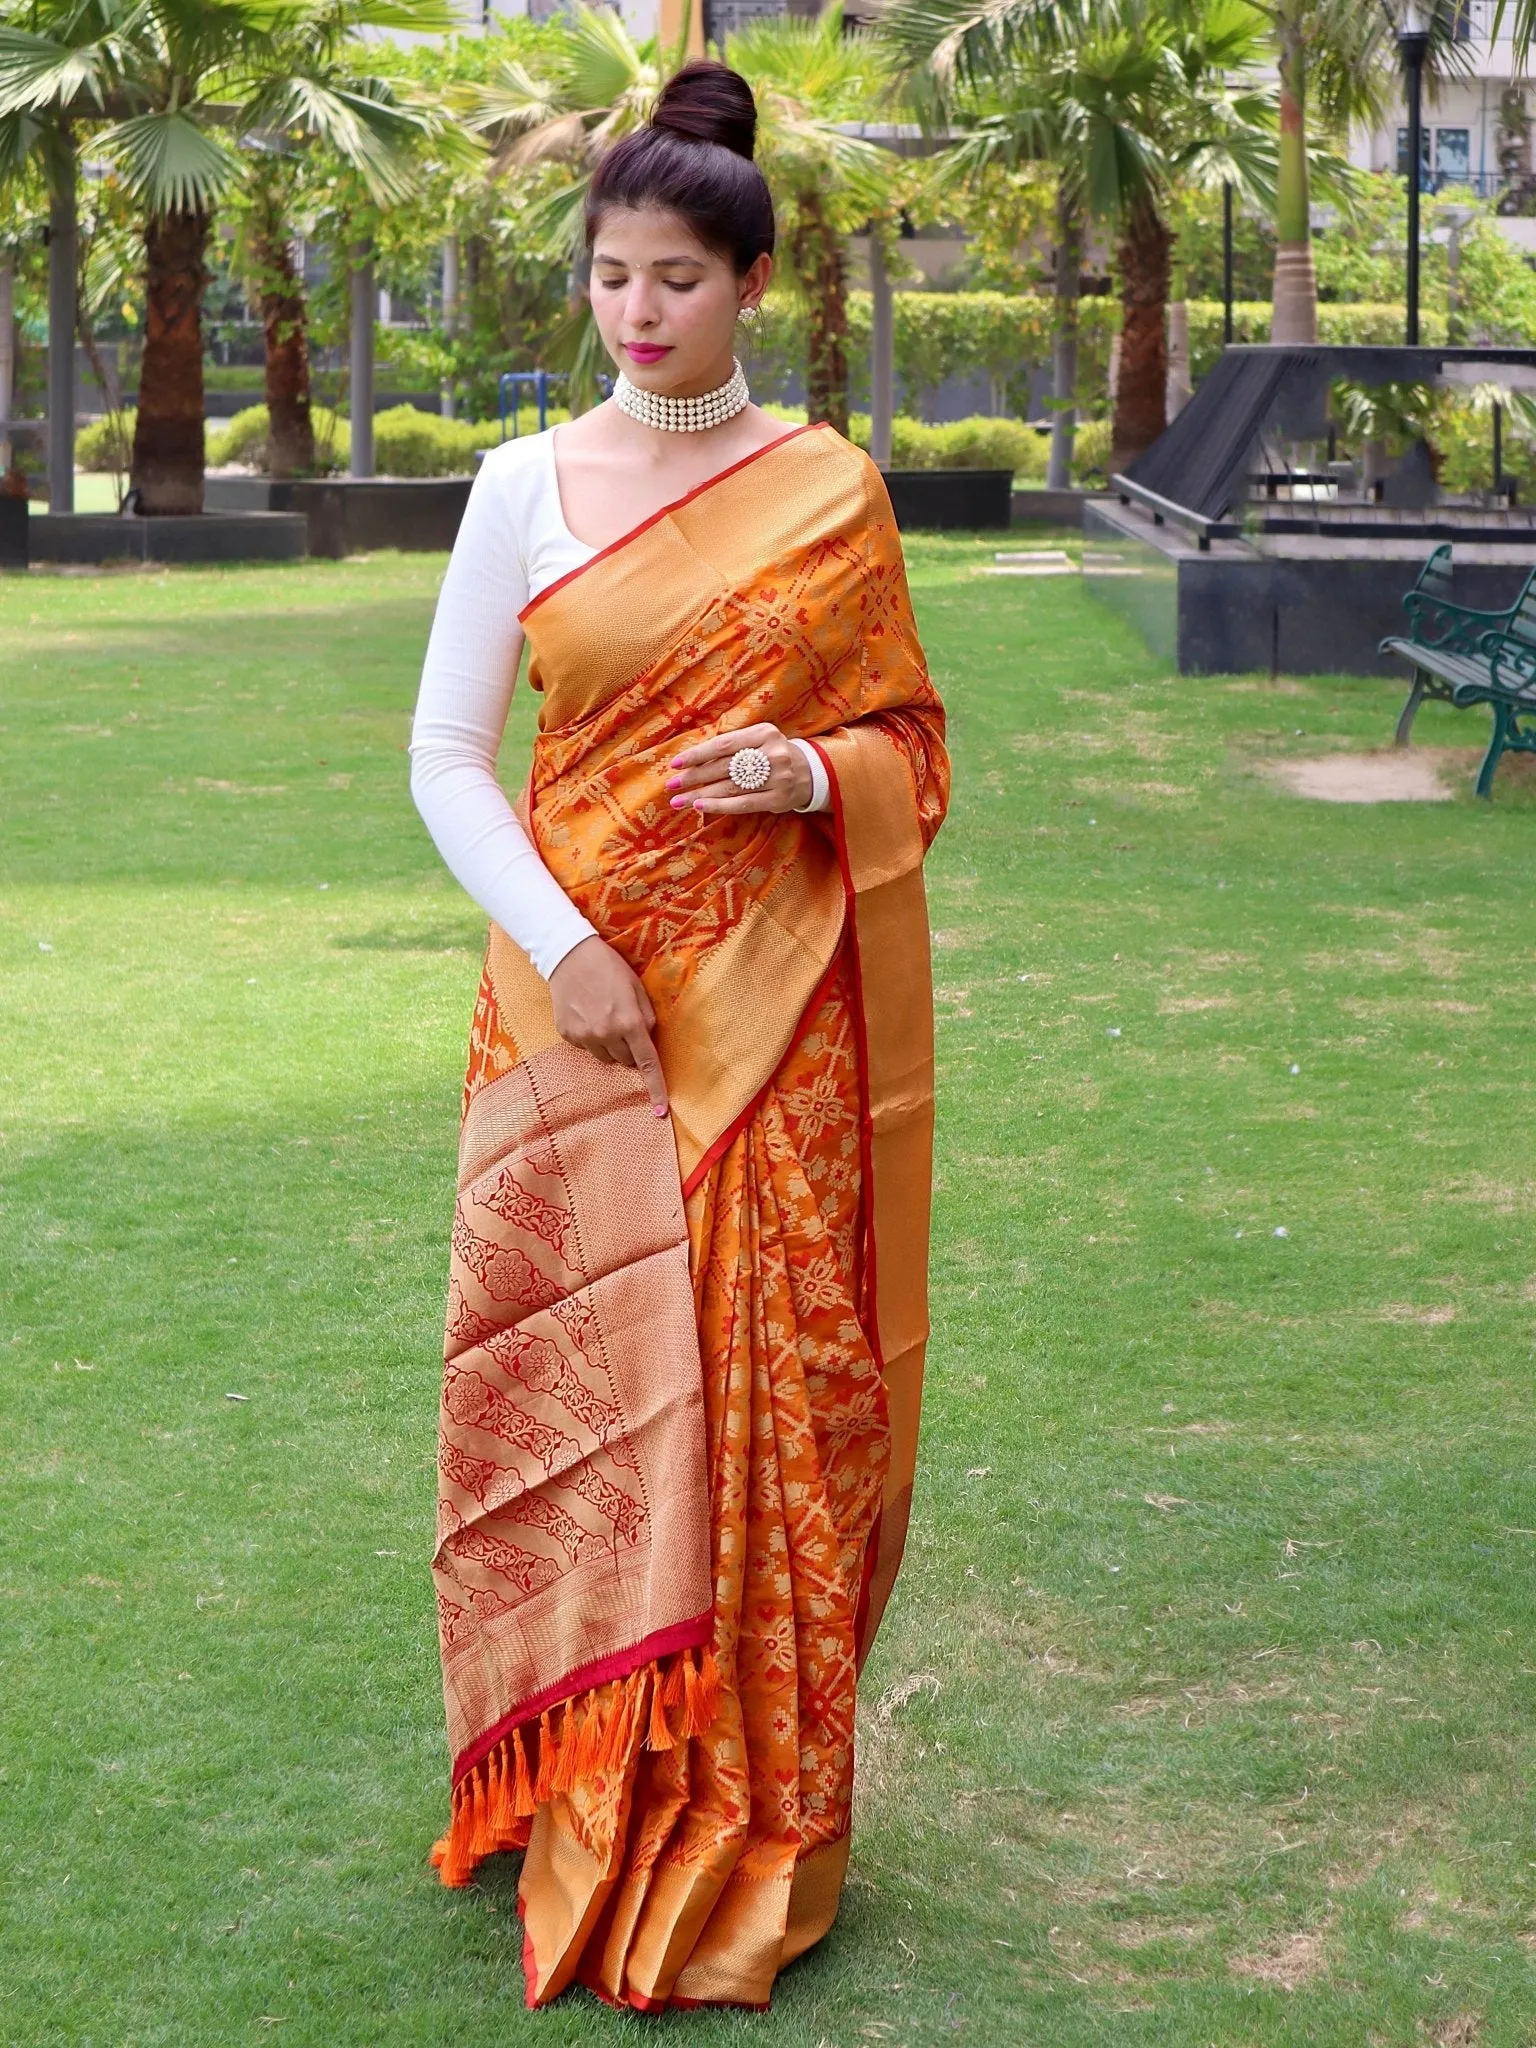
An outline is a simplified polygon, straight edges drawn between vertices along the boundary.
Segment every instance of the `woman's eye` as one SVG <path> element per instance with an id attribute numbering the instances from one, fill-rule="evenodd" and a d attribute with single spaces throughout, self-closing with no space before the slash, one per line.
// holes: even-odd
<path id="1" fill-rule="evenodd" d="M 669 289 L 675 292 L 683 294 L 692 292 L 696 287 L 696 281 L 684 282 L 677 282 L 669 281 Z"/>

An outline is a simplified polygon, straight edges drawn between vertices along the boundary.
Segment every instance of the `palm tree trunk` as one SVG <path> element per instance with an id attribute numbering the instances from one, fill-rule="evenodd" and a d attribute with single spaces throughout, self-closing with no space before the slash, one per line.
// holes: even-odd
<path id="1" fill-rule="evenodd" d="M 1171 421 L 1181 412 L 1193 394 L 1187 301 L 1182 294 L 1170 303 L 1168 310 L 1168 376 L 1166 400 L 1167 417 Z"/>
<path id="2" fill-rule="evenodd" d="M 77 300 L 78 244 L 78 161 L 73 128 L 65 121 L 52 130 L 46 152 L 49 205 L 48 258 L 47 452 L 50 513 L 73 512 L 76 390 L 74 317 Z"/>
<path id="3" fill-rule="evenodd" d="M 828 423 L 845 436 L 848 432 L 846 275 L 841 237 L 828 217 L 819 193 L 803 193 L 798 200 L 796 225 L 791 238 L 791 259 L 805 294 L 808 310 L 806 385 L 808 421 Z"/>
<path id="4" fill-rule="evenodd" d="M 4 480 L 11 470 L 11 440 L 7 424 L 12 414 L 14 398 L 16 352 L 15 293 L 15 268 L 13 256 L 7 253 L 0 256 L 0 493 L 4 488 Z"/>
<path id="5" fill-rule="evenodd" d="M 247 234 L 248 262 L 259 292 L 264 335 L 264 387 L 269 419 L 268 444 L 269 474 L 276 479 L 313 473 L 316 455 L 312 417 L 306 305 L 303 283 L 294 265 L 292 241 L 280 189 L 264 180 L 255 186 Z"/>
<path id="6" fill-rule="evenodd" d="M 1129 209 L 1118 251 L 1122 310 L 1121 347 L 1112 432 L 1111 473 L 1123 470 L 1158 439 L 1167 425 L 1166 403 L 1168 359 L 1166 321 L 1174 237 L 1161 218 L 1152 199 L 1143 196 Z"/>
<path id="7" fill-rule="evenodd" d="M 1306 93 L 1305 45 L 1299 24 L 1293 19 L 1282 19 L 1279 40 L 1280 114 L 1277 205 L 1277 242 L 1273 287 L 1272 342 L 1307 346 L 1317 341 L 1316 286 L 1311 240 L 1309 184 L 1305 121 Z"/>
<path id="8" fill-rule="evenodd" d="M 1075 402 L 1078 362 L 1083 227 L 1080 206 L 1063 181 L 1058 181 L 1056 200 L 1053 361 L 1053 419 L 1047 482 L 1049 488 L 1064 489 L 1070 485 L 1076 423 Z"/>
<path id="9" fill-rule="evenodd" d="M 201 302 L 208 277 L 204 259 L 212 219 L 206 211 L 176 209 L 148 222 L 145 233 L 147 272 L 145 336 L 130 480 L 143 513 L 200 514 L 203 508 L 204 452 L 204 404 Z"/>

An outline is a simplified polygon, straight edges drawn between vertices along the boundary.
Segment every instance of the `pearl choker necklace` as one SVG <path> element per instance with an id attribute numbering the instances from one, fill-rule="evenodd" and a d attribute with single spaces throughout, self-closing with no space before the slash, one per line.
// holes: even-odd
<path id="1" fill-rule="evenodd" d="M 703 431 L 722 424 L 739 414 L 749 402 L 749 388 L 740 362 L 734 358 L 732 376 L 716 390 L 690 397 L 676 397 L 647 391 L 633 384 L 621 369 L 615 380 L 612 393 L 615 404 L 631 418 L 655 430 L 679 432 Z"/>

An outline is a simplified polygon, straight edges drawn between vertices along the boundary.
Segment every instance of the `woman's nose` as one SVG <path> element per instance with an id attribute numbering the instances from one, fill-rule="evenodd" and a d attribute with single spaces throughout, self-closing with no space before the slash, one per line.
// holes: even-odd
<path id="1" fill-rule="evenodd" d="M 627 296 L 625 311 L 627 324 L 632 328 L 643 328 L 655 324 L 658 316 L 658 307 L 655 292 L 649 281 L 636 279 L 632 282 Z"/>

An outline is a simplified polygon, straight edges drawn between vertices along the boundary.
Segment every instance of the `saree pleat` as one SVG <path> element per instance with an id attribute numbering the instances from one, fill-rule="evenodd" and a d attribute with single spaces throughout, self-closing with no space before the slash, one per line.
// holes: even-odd
<path id="1" fill-rule="evenodd" d="M 947 794 L 940 711 L 921 667 L 883 485 L 846 444 L 818 435 L 767 453 L 784 495 L 765 506 L 749 479 L 713 486 L 612 554 L 609 598 L 646 592 L 641 636 L 566 599 L 528 627 L 546 705 L 526 809 L 549 866 L 650 989 L 673 1104 L 667 1164 L 636 1079 L 561 1044 L 542 982 L 494 931 L 472 1032 L 448 1346 L 438 1580 L 455 1769 L 452 1826 L 434 1853 L 445 1883 L 466 1883 L 485 1854 L 520 1848 L 526 1998 L 543 2006 L 574 1982 L 621 2006 L 767 2005 L 778 1970 L 825 1934 L 835 1916 L 849 1854 L 857 1675 L 901 1555 L 921 1384 L 931 1067 L 921 859 Z M 765 716 L 821 744 L 836 795 L 835 819 L 751 818 L 691 824 L 665 807 L 665 764 L 683 736 Z"/>
<path id="2" fill-rule="evenodd" d="M 557 1801 L 529 1844 L 520 1885 L 537 2003 L 557 1995 L 574 1976 L 604 1998 L 646 2008 L 685 2001 L 766 2004 L 789 1937 L 790 1896 L 800 1860 L 847 1837 L 853 1778 L 854 1623 L 862 1562 L 881 1497 L 887 1436 L 880 1376 L 857 1319 L 858 1097 L 846 974 L 839 973 L 748 1124 L 689 1195 L 690 1260 L 699 1315 L 709 1467 L 719 1700 L 705 1734 L 657 1755 L 638 1732 L 613 1781 Z M 572 1897 L 572 1871 L 586 1870 L 589 1898 Z M 579 1841 L 590 1861 L 579 1867 L 569 1848 Z M 798 1928 L 802 1947 L 826 1928 Z M 828 1890 L 825 1925 L 837 1901 Z"/>

